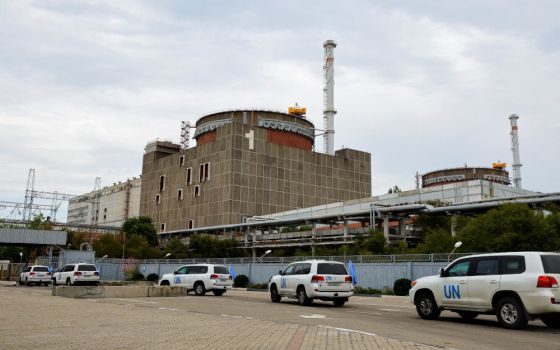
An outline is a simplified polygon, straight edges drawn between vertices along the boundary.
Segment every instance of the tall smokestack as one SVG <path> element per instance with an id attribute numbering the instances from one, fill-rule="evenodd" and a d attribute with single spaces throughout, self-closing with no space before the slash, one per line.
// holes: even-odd
<path id="1" fill-rule="evenodd" d="M 518 132 L 517 120 L 519 119 L 519 115 L 513 114 L 509 117 L 511 125 L 511 136 L 513 160 L 512 169 L 513 167 L 513 176 L 514 186 L 517 188 L 522 188 L 521 180 L 521 166 L 519 149 Z"/>
<path id="2" fill-rule="evenodd" d="M 337 45 L 333 40 L 326 40 L 323 44 L 325 61 L 323 69 L 324 69 L 324 86 L 323 90 L 324 94 L 324 133 L 323 138 L 324 152 L 330 155 L 334 155 L 334 115 L 337 113 L 334 107 L 334 57 L 333 53 L 334 49 Z"/>

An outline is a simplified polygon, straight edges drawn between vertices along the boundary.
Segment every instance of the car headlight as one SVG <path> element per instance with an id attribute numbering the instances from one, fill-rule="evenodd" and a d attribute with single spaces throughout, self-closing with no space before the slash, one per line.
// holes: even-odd
<path id="1" fill-rule="evenodd" d="M 417 281 L 415 280 L 411 282 L 411 287 L 414 287 L 417 283 Z"/>

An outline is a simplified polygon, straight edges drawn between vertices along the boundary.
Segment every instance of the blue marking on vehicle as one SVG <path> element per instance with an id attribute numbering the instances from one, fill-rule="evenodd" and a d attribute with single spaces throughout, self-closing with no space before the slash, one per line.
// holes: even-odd
<path id="1" fill-rule="evenodd" d="M 444 295 L 446 299 L 461 299 L 460 292 L 460 286 L 458 285 L 444 285 Z"/>
<path id="2" fill-rule="evenodd" d="M 280 281 L 280 288 L 286 288 L 286 278 L 281 278 Z"/>
<path id="3" fill-rule="evenodd" d="M 181 282 L 181 280 L 179 276 L 176 276 L 174 279 L 174 284 L 180 284 Z"/>
<path id="4" fill-rule="evenodd" d="M 333 279 L 333 277 L 331 276 L 326 276 L 326 281 L 332 281 Z"/>

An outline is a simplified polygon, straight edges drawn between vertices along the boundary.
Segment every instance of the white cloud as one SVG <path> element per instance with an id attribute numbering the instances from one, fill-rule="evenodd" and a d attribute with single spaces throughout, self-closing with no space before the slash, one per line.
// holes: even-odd
<path id="1" fill-rule="evenodd" d="M 520 113 L 520 139 L 525 187 L 542 191 L 560 191 L 556 176 L 560 167 L 554 160 L 560 129 L 555 113 L 560 87 L 560 47 L 551 33 L 559 33 L 553 9 L 509 6 L 505 17 L 497 16 L 504 10 L 500 2 L 464 5 L 458 11 L 451 2 L 431 9 L 407 4 L 375 5 L 360 0 L 349 6 L 334 1 L 311 5 L 298 2 L 233 3 L 145 2 L 18 1 L 0 3 L 1 34 L 0 75 L 0 200 L 23 200 L 28 168 L 37 168 L 37 188 L 78 194 L 90 190 L 97 175 L 105 185 L 140 174 L 143 149 L 147 141 L 159 137 L 178 140 L 180 120 L 192 120 L 204 113 L 220 109 L 250 106 L 284 110 L 295 102 L 308 107 L 310 120 L 322 128 L 322 41 L 334 38 L 339 44 L 335 52 L 336 144 L 372 152 L 374 193 L 384 192 L 395 184 L 405 189 L 414 187 L 414 173 L 466 164 L 487 165 L 496 160 L 510 161 L 508 114 Z M 316 149 L 323 149 L 319 138 Z"/>

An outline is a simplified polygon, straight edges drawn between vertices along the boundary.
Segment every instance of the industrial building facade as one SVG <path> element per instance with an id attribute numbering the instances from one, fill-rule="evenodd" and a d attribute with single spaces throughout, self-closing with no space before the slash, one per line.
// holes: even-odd
<path id="1" fill-rule="evenodd" d="M 143 162 L 140 214 L 151 217 L 160 232 L 238 223 L 249 217 L 336 202 L 367 197 L 371 196 L 371 154 L 351 149 L 338 150 L 332 155 L 313 152 L 315 132 L 314 125 L 303 117 L 269 110 L 231 110 L 204 116 L 197 121 L 194 137 L 197 142 L 197 147 L 182 150 L 180 146 L 166 141 L 154 141 L 146 146 Z"/>
<path id="2" fill-rule="evenodd" d="M 129 218 L 138 216 L 140 207 L 140 195 L 142 182 L 141 178 L 134 178 L 124 182 L 120 182 L 103 188 L 97 191 L 93 191 L 70 199 L 68 207 L 67 224 L 73 224 L 96 225 L 120 227 L 125 220 Z"/>

